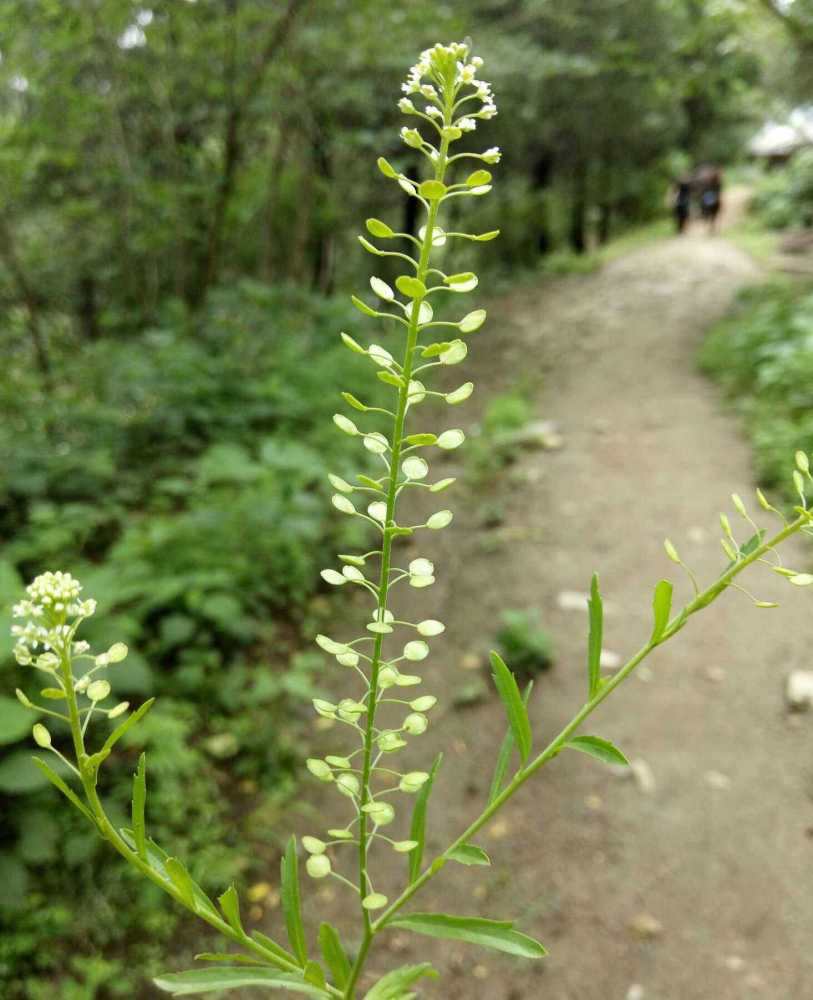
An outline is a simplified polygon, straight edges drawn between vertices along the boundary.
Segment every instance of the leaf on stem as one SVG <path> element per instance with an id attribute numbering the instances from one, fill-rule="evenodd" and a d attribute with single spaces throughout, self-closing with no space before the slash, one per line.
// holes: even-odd
<path id="1" fill-rule="evenodd" d="M 308 960 L 305 965 L 304 970 L 304 976 L 307 981 L 320 988 L 324 989 L 326 986 L 326 980 L 324 972 L 318 962 L 312 960 Z"/>
<path id="2" fill-rule="evenodd" d="M 491 651 L 490 656 L 493 669 L 493 676 L 497 690 L 505 707 L 510 727 L 523 764 L 525 763 L 530 753 L 532 736 L 527 710 L 519 691 L 517 683 L 514 675 L 496 651 Z"/>
<path id="3" fill-rule="evenodd" d="M 237 891 L 234 885 L 230 885 L 226 891 L 218 898 L 218 902 L 223 913 L 232 929 L 243 935 L 245 934 L 242 924 L 240 911 L 239 898 Z"/>
<path id="4" fill-rule="evenodd" d="M 251 935 L 252 939 L 261 945 L 274 956 L 284 962 L 289 963 L 295 961 L 293 957 L 271 938 L 259 931 L 254 930 Z"/>
<path id="5" fill-rule="evenodd" d="M 605 763 L 628 766 L 629 762 L 625 755 L 610 741 L 596 736 L 576 736 L 566 742 L 564 746 L 587 754 Z"/>
<path id="6" fill-rule="evenodd" d="M 193 880 L 182 861 L 174 857 L 168 857 L 163 865 L 173 885 L 177 889 L 186 905 L 195 910 L 196 903 L 196 890 L 203 891 Z"/>
<path id="7" fill-rule="evenodd" d="M 591 582 L 590 597 L 588 601 L 589 619 L 588 652 L 588 665 L 589 699 L 593 698 L 599 689 L 601 681 L 600 666 L 603 632 L 603 606 L 599 588 L 598 575 L 594 572 Z"/>
<path id="8" fill-rule="evenodd" d="M 654 644 L 660 641 L 667 627 L 671 610 L 673 587 L 670 581 L 662 580 L 656 586 L 653 596 L 653 613 L 654 623 L 650 643 Z"/>
<path id="9" fill-rule="evenodd" d="M 146 843 L 145 811 L 146 797 L 146 755 L 143 751 L 139 758 L 137 769 L 133 782 L 132 803 L 132 808 L 131 812 L 133 837 L 137 854 L 143 860 L 147 860 Z"/>
<path id="10" fill-rule="evenodd" d="M 327 923 L 321 923 L 318 938 L 323 958 L 333 977 L 336 986 L 343 991 L 349 981 L 352 969 L 350 961 L 343 947 L 337 930 L 331 925 Z"/>
<path id="11" fill-rule="evenodd" d="M 307 952 L 304 931 L 302 922 L 300 892 L 298 878 L 298 866 L 295 837 L 292 835 L 288 842 L 281 864 L 281 889 L 282 903 L 290 945 L 299 962 L 304 966 L 307 961 Z"/>
<path id="12" fill-rule="evenodd" d="M 512 730 L 510 724 L 499 751 L 491 784 L 487 804 L 491 804 L 501 792 L 507 770 L 515 744 Z M 533 686 L 533 680 L 527 686 L 523 698 L 523 702 L 527 706 Z"/>
<path id="13" fill-rule="evenodd" d="M 472 844 L 467 843 L 459 846 L 446 855 L 449 859 L 468 866 L 491 866 L 491 861 L 488 855 L 484 850 L 477 846 Z"/>
<path id="14" fill-rule="evenodd" d="M 410 885 L 419 876 L 422 862 L 425 840 L 426 817 L 429 799 L 434 781 L 441 764 L 443 755 L 438 754 L 429 773 L 429 777 L 417 793 L 413 809 L 410 830 L 409 839 L 417 842 L 417 846 L 409 853 L 408 860 Z"/>
<path id="15" fill-rule="evenodd" d="M 196 969 L 184 972 L 165 974 L 152 980 L 159 989 L 174 996 L 202 994 L 255 986 L 267 989 L 279 989 L 321 999 L 328 996 L 327 992 L 306 982 L 298 976 L 275 971 L 261 966 L 254 967 L 240 966 L 231 967 L 224 966 L 217 968 Z"/>
<path id="16" fill-rule="evenodd" d="M 426 977 L 437 978 L 437 973 L 428 962 L 419 965 L 405 966 L 390 972 L 377 982 L 365 995 L 364 1000 L 401 1000 L 405 995 L 404 991 L 420 979 Z"/>
<path id="17" fill-rule="evenodd" d="M 66 783 L 49 765 L 39 758 L 33 757 L 32 759 L 36 767 L 41 771 L 48 781 L 52 784 L 88 819 L 96 826 L 96 820 L 88 808 L 82 802 L 77 795 Z"/>
<path id="18" fill-rule="evenodd" d="M 145 702 L 126 719 L 109 735 L 102 748 L 100 753 L 109 753 L 117 742 L 134 726 L 145 716 L 155 702 L 155 698 L 152 698 Z"/>
<path id="19" fill-rule="evenodd" d="M 545 956 L 546 950 L 541 944 L 529 936 L 514 930 L 512 922 L 441 914 L 416 913 L 394 918 L 386 923 L 386 927 L 397 927 L 436 938 L 462 941 L 490 948 L 517 956 L 536 959 Z"/>

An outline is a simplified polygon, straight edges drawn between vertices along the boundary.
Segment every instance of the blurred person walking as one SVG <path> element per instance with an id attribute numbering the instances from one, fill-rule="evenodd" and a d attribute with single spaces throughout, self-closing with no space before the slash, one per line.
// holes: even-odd
<path id="1" fill-rule="evenodd" d="M 717 225 L 717 221 L 722 205 L 721 195 L 722 191 L 722 173 L 720 169 L 708 167 L 701 171 L 699 178 L 700 204 L 701 216 L 708 224 L 710 234 L 715 234 Z"/>
<path id="2" fill-rule="evenodd" d="M 682 234 L 685 230 L 690 215 L 692 186 L 690 177 L 684 176 L 675 181 L 672 193 L 672 208 L 678 234 Z"/>

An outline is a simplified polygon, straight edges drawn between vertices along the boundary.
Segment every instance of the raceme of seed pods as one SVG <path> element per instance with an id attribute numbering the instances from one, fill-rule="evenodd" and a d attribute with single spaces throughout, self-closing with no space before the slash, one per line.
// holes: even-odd
<path id="1" fill-rule="evenodd" d="M 128 702 L 113 703 L 107 673 L 128 657 L 123 642 L 96 654 L 76 633 L 97 608 L 94 600 L 81 598 L 81 584 L 66 572 L 38 576 L 13 610 L 16 661 L 46 680 L 37 703 L 18 688 L 17 697 L 27 709 L 69 728 L 69 743 L 40 720 L 32 726 L 35 745 L 59 757 L 58 769 L 35 757 L 36 766 L 130 865 L 240 949 L 197 956 L 208 965 L 155 978 L 157 987 L 173 995 L 203 994 L 247 987 L 271 988 L 323 1000 L 355 1000 L 374 940 L 388 928 L 474 944 L 533 960 L 546 954 L 542 945 L 506 921 L 441 913 L 400 912 L 448 862 L 485 867 L 491 860 L 471 839 L 538 770 L 568 748 L 608 763 L 626 765 L 624 754 L 607 739 L 578 733 L 587 719 L 653 650 L 676 635 L 692 617 L 730 588 L 744 592 L 760 609 L 777 606 L 745 592 L 736 578 L 751 565 L 764 564 L 799 588 L 813 584 L 813 575 L 783 566 L 776 546 L 797 532 L 813 534 L 813 515 L 805 495 L 813 481 L 807 456 L 797 452 L 793 479 L 799 500 L 790 521 L 757 490 L 761 510 L 780 519 L 781 527 L 771 538 L 752 518 L 740 496 L 732 495 L 733 510 L 745 526 L 745 541 L 739 541 L 728 515 L 719 515 L 726 564 L 715 581 L 703 589 L 670 540 L 665 542 L 666 556 L 688 573 L 695 596 L 673 614 L 671 582 L 662 579 L 653 590 L 651 636 L 612 677 L 601 676 L 602 597 L 594 574 L 589 603 L 586 699 L 567 725 L 535 757 L 527 702 L 508 666 L 492 652 L 493 678 L 507 717 L 507 734 L 498 752 L 486 807 L 444 851 L 427 863 L 423 859 L 429 797 L 441 758 L 427 771 L 402 771 L 396 767 L 398 750 L 425 731 L 437 699 L 429 692 L 406 691 L 421 685 L 432 638 L 445 631 L 439 619 L 404 622 L 388 604 L 395 585 L 425 588 L 434 583 L 435 565 L 423 555 L 400 567 L 393 561 L 394 543 L 402 536 L 445 528 L 453 518 L 449 509 L 436 510 L 422 525 L 399 525 L 396 516 L 397 500 L 406 489 L 445 490 L 453 480 L 431 480 L 426 448 L 456 449 L 463 441 L 462 430 L 408 433 L 407 417 L 430 396 L 453 406 L 471 395 L 471 382 L 447 394 L 428 389 L 425 373 L 436 366 L 459 364 L 466 356 L 466 343 L 458 336 L 481 327 L 486 312 L 477 309 L 456 321 L 436 321 L 430 299 L 475 289 L 475 274 L 446 274 L 433 264 L 433 251 L 454 237 L 485 241 L 497 236 L 445 232 L 438 211 L 448 198 L 486 194 L 490 184 L 489 172 L 479 168 L 458 183 L 447 183 L 447 169 L 468 159 L 497 163 L 499 151 L 449 153 L 452 144 L 496 113 L 489 85 L 475 79 L 480 63 L 462 43 L 428 49 L 410 72 L 399 108 L 424 121 L 432 142 L 415 129 L 401 130 L 405 143 L 426 155 L 432 177 L 418 184 L 381 159 L 378 168 L 421 204 L 427 216 L 418 238 L 396 232 L 379 220 L 368 220 L 368 232 L 379 240 L 402 239 L 412 252 L 384 250 L 361 237 L 365 250 L 402 261 L 409 270 L 395 281 L 396 292 L 378 276 L 370 282 L 383 308 L 353 299 L 360 310 L 401 330 L 400 361 L 386 348 L 373 344 L 366 348 L 343 333 L 344 344 L 373 364 L 378 377 L 395 389 L 394 409 L 369 407 L 347 392 L 344 401 L 369 419 L 389 418 L 389 424 L 361 429 L 343 413 L 334 418 L 339 430 L 356 437 L 383 463 L 381 477 L 330 475 L 337 510 L 369 521 L 379 542 L 371 552 L 340 555 L 341 567 L 322 571 L 327 584 L 360 586 L 370 594 L 372 610 L 364 635 L 350 640 L 319 635 L 317 642 L 355 680 L 353 694 L 336 702 L 314 701 L 316 713 L 347 726 L 357 745 L 306 763 L 313 777 L 334 787 L 348 802 L 348 823 L 319 837 L 303 836 L 307 872 L 314 878 L 334 877 L 346 884 L 358 900 L 358 925 L 346 933 L 352 949 L 345 947 L 335 926 L 321 923 L 317 952 L 310 950 L 303 926 L 296 841 L 291 837 L 282 860 L 281 897 L 289 946 L 243 927 L 239 895 L 233 884 L 214 902 L 193 879 L 183 862 L 167 853 L 148 836 L 146 756 L 142 752 L 133 782 L 130 825 L 115 828 L 97 792 L 98 771 L 119 740 L 151 709 L 152 698 L 128 715 L 90 749 L 92 721 L 115 720 L 129 711 Z M 414 984 L 436 972 L 425 962 L 390 970 L 366 991 L 364 1000 L 414 1000 Z M 374 843 L 405 857 L 405 886 L 392 902 L 374 885 L 369 866 Z M 392 838 L 383 831 L 399 827 L 400 793 L 413 799 L 408 837 Z M 455 330 L 450 340 L 433 341 L 435 328 Z M 395 724 L 379 725 L 385 711 L 396 716 Z M 336 869 L 356 860 L 347 877 Z"/>
<path id="2" fill-rule="evenodd" d="M 369 521 L 378 536 L 379 547 L 365 553 L 339 555 L 342 567 L 325 569 L 321 577 L 332 586 L 359 586 L 371 595 L 371 614 L 364 635 L 347 640 L 318 635 L 317 645 L 359 676 L 357 690 L 337 703 L 316 699 L 313 706 L 319 715 L 349 727 L 357 737 L 357 748 L 306 762 L 311 773 L 348 799 L 348 824 L 327 830 L 325 839 L 304 837 L 302 843 L 309 855 L 305 868 L 312 877 L 340 876 L 326 852 L 329 846 L 359 866 L 356 889 L 366 912 L 385 908 L 389 898 L 375 887 L 368 857 L 375 840 L 396 852 L 413 855 L 412 867 L 420 863 L 421 844 L 417 838 L 393 839 L 386 831 L 396 819 L 398 793 L 416 797 L 431 779 L 428 771 L 401 772 L 397 767 L 397 752 L 426 730 L 437 699 L 428 692 L 412 698 L 427 668 L 431 639 L 443 633 L 445 625 L 433 617 L 416 622 L 404 621 L 389 604 L 398 587 L 428 588 L 436 581 L 433 561 L 421 555 L 400 566 L 395 558 L 398 538 L 444 529 L 453 520 L 450 509 L 436 510 L 422 525 L 401 525 L 397 519 L 397 501 L 408 489 L 442 493 L 454 479 L 432 479 L 429 457 L 434 449 L 453 450 L 465 442 L 464 432 L 456 427 L 410 434 L 408 424 L 417 407 L 434 397 L 453 407 L 468 399 L 474 388 L 470 381 L 445 394 L 426 386 L 431 370 L 458 365 L 467 357 L 467 345 L 461 336 L 478 330 L 487 316 L 481 308 L 452 321 L 436 319 L 433 303 L 474 290 L 479 282 L 472 272 L 446 274 L 432 260 L 451 239 L 487 241 L 499 234 L 448 233 L 439 222 L 443 204 L 453 198 L 482 196 L 490 191 L 491 174 L 481 167 L 471 171 L 471 160 L 493 164 L 500 159 L 499 149 L 451 154 L 452 145 L 496 113 L 489 84 L 476 79 L 482 59 L 469 60 L 466 45 L 437 46 L 425 52 L 404 83 L 399 110 L 424 122 L 428 138 L 416 128 L 401 128 L 402 141 L 426 156 L 430 177 L 421 183 L 411 180 L 382 158 L 377 162 L 381 172 L 419 202 L 425 215 L 418 237 L 394 231 L 385 221 L 368 219 L 366 229 L 377 243 L 360 236 L 362 246 L 374 255 L 396 258 L 405 270 L 391 286 L 376 275 L 370 279 L 374 303 L 353 296 L 354 305 L 364 314 L 386 324 L 386 334 L 401 332 L 401 342 L 390 348 L 374 343 L 365 348 L 344 333 L 343 343 L 372 363 L 378 377 L 395 390 L 392 409 L 367 406 L 351 393 L 342 394 L 347 405 L 374 422 L 362 429 L 343 412 L 333 416 L 339 430 L 356 438 L 382 463 L 382 476 L 329 477 L 335 492 L 332 502 L 341 513 Z M 383 249 L 381 242 L 400 240 L 399 251 Z M 447 174 L 455 167 L 462 179 L 450 184 Z"/>

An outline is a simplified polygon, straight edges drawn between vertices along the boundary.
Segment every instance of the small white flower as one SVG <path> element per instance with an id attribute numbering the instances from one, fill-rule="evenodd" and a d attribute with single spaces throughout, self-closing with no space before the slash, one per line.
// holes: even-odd
<path id="1" fill-rule="evenodd" d="M 464 117 L 457 120 L 455 124 L 457 128 L 464 132 L 472 131 L 476 129 L 476 123 L 472 117 Z"/>

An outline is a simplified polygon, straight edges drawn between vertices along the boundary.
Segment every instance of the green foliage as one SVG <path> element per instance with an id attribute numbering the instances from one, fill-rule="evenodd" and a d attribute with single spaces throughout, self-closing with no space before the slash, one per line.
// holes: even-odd
<path id="1" fill-rule="evenodd" d="M 786 471 L 797 449 L 810 450 L 813 446 L 813 292 L 808 287 L 776 282 L 749 289 L 742 293 L 730 315 L 710 332 L 700 352 L 700 365 L 717 379 L 745 417 L 755 448 L 756 467 L 761 484 L 772 487 L 782 483 L 789 501 L 795 497 L 787 483 Z"/>
<path id="2" fill-rule="evenodd" d="M 813 223 L 813 150 L 806 149 L 799 152 L 792 158 L 787 166 L 767 174 L 759 181 L 751 202 L 751 209 L 764 224 L 770 228 L 779 230 L 794 227 L 810 227 Z"/>
<path id="3" fill-rule="evenodd" d="M 502 657 L 518 675 L 531 678 L 549 669 L 553 663 L 554 650 L 552 640 L 549 635 L 539 624 L 538 614 L 528 611 L 508 610 L 502 613 L 502 626 L 496 635 L 496 643 Z"/>

